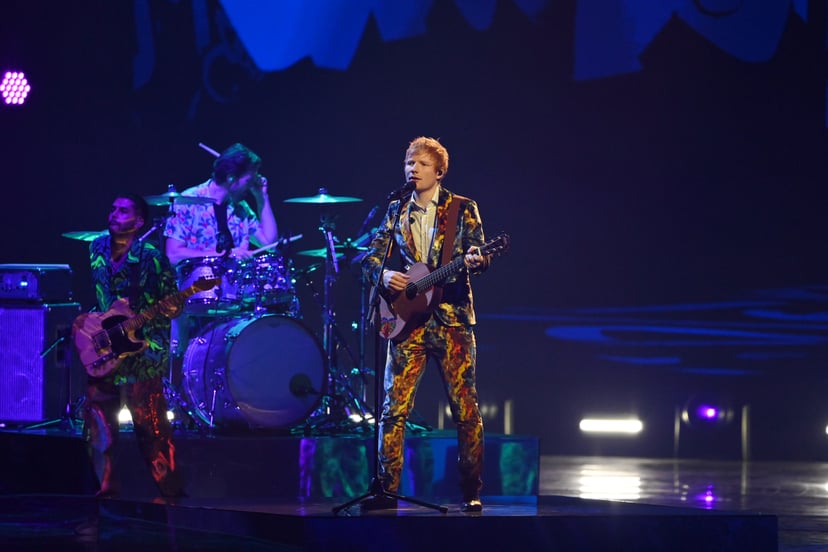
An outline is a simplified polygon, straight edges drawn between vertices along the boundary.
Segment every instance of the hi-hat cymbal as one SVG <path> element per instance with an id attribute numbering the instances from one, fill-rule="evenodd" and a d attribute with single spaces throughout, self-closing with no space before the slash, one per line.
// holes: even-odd
<path id="1" fill-rule="evenodd" d="M 367 251 L 368 247 L 361 247 L 348 244 L 342 244 L 340 245 L 335 245 L 335 249 L 337 252 L 337 258 L 343 258 L 346 254 L 343 252 L 362 252 Z M 317 249 L 298 251 L 297 254 L 299 255 L 315 257 L 326 257 L 328 254 L 328 248 L 320 248 L 322 249 Z"/>
<path id="2" fill-rule="evenodd" d="M 68 238 L 87 242 L 91 242 L 101 236 L 109 234 L 107 230 L 101 231 L 72 231 L 63 233 L 62 236 Z"/>
<path id="3" fill-rule="evenodd" d="M 320 204 L 328 204 L 351 203 L 364 201 L 360 198 L 347 196 L 337 196 L 329 195 L 326 188 L 320 188 L 318 194 L 314 196 L 289 198 L 283 201 L 286 203 Z"/>
<path id="4" fill-rule="evenodd" d="M 215 202 L 212 198 L 192 196 L 186 196 L 176 192 L 168 192 L 160 195 L 144 196 L 145 201 L 152 206 L 163 206 L 172 203 L 180 205 L 193 204 L 210 204 Z"/>

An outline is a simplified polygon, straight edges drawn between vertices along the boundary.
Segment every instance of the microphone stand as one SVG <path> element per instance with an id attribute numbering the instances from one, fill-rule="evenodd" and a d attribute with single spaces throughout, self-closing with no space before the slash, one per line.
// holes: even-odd
<path id="1" fill-rule="evenodd" d="M 75 417 L 84 400 L 83 396 L 79 397 L 76 403 L 73 403 L 72 374 L 74 369 L 72 361 L 74 352 L 71 346 L 71 326 L 58 331 L 58 336 L 47 348 L 40 353 L 40 358 L 45 358 L 61 344 L 63 349 L 65 382 L 63 391 L 66 399 L 61 416 L 58 418 L 22 427 L 22 431 L 39 429 L 58 424 L 61 430 L 75 433 Z"/>
<path id="2" fill-rule="evenodd" d="M 436 510 L 442 513 L 448 513 L 448 507 L 430 503 L 411 497 L 404 496 L 387 491 L 382 484 L 380 475 L 379 444 L 380 446 L 379 427 L 382 409 L 380 388 L 381 382 L 384 382 L 384 363 L 381 362 L 379 345 L 380 339 L 378 332 L 374 342 L 375 381 L 374 390 L 374 434 L 373 463 L 374 475 L 366 493 L 332 509 L 333 514 L 337 514 L 342 510 L 367 500 L 382 497 L 400 500 Z M 370 325 L 374 325 L 380 296 L 378 292 L 382 282 L 382 274 L 388 260 L 393 244 L 393 231 L 399 221 L 404 203 L 399 191 L 389 195 L 389 201 L 397 197 L 400 201 L 391 226 L 391 231 L 378 273 L 378 281 L 371 291 L 367 319 Z"/>

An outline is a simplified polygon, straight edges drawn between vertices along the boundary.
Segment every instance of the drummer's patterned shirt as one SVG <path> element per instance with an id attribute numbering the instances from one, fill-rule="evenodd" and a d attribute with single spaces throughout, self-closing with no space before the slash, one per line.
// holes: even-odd
<path id="1" fill-rule="evenodd" d="M 217 224 L 213 203 L 187 204 L 175 205 L 173 215 L 168 219 L 164 232 L 164 236 L 182 241 L 189 247 L 208 249 L 215 249 L 217 242 Z M 246 201 L 241 201 L 237 205 L 227 205 L 227 220 L 229 229 L 233 238 L 234 247 L 238 247 L 244 239 L 254 235 L 259 230 L 259 222 L 254 212 Z M 186 196 L 210 197 L 208 191 L 209 180 L 203 183 L 188 189 L 181 193 Z"/>
<path id="2" fill-rule="evenodd" d="M 142 312 L 160 299 L 179 291 L 168 258 L 152 243 L 135 241 L 128 252 L 125 262 L 116 268 L 111 261 L 111 240 L 109 234 L 95 239 L 90 245 L 90 260 L 92 275 L 99 311 L 103 314 L 110 309 L 117 299 L 125 298 L 132 303 L 131 308 L 136 314 Z M 170 343 L 170 320 L 160 314 L 145 323 L 136 333 L 136 338 L 146 340 L 147 346 L 143 352 L 124 357 L 115 369 L 105 377 L 117 385 L 142 381 L 162 376 L 168 368 L 168 354 Z M 138 285 L 132 286 L 133 275 Z"/>

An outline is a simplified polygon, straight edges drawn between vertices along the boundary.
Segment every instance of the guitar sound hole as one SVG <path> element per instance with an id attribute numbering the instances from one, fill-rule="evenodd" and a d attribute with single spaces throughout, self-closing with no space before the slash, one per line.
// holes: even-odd
<path id="1" fill-rule="evenodd" d="M 406 296 L 408 299 L 412 299 L 417 296 L 418 291 L 417 287 L 414 283 L 410 283 L 406 286 L 405 291 Z"/>

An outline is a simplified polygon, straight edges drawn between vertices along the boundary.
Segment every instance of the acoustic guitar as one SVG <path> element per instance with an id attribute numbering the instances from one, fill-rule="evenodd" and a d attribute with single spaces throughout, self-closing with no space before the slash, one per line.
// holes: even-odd
<path id="1" fill-rule="evenodd" d="M 439 285 L 449 277 L 465 268 L 464 255 L 460 255 L 445 265 L 432 270 L 425 263 L 415 263 L 405 272 L 412 278 L 403 292 L 394 292 L 386 290 L 380 294 L 379 311 L 379 333 L 385 339 L 399 341 L 407 337 L 410 332 L 425 320 L 442 297 L 442 289 Z M 506 252 L 511 244 L 509 234 L 501 233 L 494 239 L 477 248 L 477 254 L 484 256 L 497 256 Z"/>

